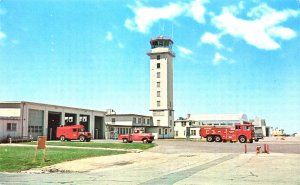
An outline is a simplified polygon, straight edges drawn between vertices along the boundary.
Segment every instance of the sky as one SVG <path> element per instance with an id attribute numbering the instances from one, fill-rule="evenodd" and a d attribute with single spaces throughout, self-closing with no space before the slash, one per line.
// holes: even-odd
<path id="1" fill-rule="evenodd" d="M 174 42 L 173 50 L 176 54 L 174 61 L 174 100 L 175 118 L 186 117 L 186 113 L 197 114 L 211 114 L 246 113 L 249 119 L 259 116 L 266 120 L 267 125 L 283 129 L 290 134 L 300 130 L 300 0 L 294 0 L 242 0 L 192 0 L 178 1 L 143 0 L 139 1 L 123 0 L 72 0 L 68 1 L 56 0 L 0 0 L 0 101 L 27 101 L 102 110 L 112 108 L 118 113 L 130 113 L 150 115 L 149 108 L 150 85 L 149 58 L 146 54 L 150 49 L 149 40 L 153 37 L 163 35 L 171 37 Z"/>

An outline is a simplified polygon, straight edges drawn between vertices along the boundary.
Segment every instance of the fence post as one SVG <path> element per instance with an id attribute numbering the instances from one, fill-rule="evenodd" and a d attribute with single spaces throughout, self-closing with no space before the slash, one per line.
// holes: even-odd
<path id="1" fill-rule="evenodd" d="M 246 155 L 247 152 L 247 144 L 244 144 L 244 151 Z"/>

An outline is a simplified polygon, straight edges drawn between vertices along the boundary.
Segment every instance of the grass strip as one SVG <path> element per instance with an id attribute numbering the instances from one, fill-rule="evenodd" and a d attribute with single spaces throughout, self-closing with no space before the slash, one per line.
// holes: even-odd
<path id="1" fill-rule="evenodd" d="M 68 148 L 47 148 L 46 156 L 47 162 L 44 162 L 42 159 L 44 154 L 44 150 L 39 150 L 36 162 L 33 161 L 35 154 L 37 148 L 25 147 L 1 146 L 0 147 L 0 172 L 15 172 L 27 170 L 33 168 L 43 167 L 67 161 L 90 157 L 103 156 L 122 154 L 126 153 L 125 151 L 103 150 L 76 149 Z"/>
<path id="2" fill-rule="evenodd" d="M 59 142 L 47 142 L 46 146 L 57 146 L 82 147 L 101 148 L 123 149 L 136 149 L 145 150 L 153 147 L 156 146 L 155 144 L 151 143 L 146 144 L 140 143 L 108 143 L 90 142 L 86 142 L 70 141 L 66 141 L 62 142 L 58 141 Z M 25 144 L 36 145 L 36 142 L 29 142 L 27 143 L 22 143 Z"/>

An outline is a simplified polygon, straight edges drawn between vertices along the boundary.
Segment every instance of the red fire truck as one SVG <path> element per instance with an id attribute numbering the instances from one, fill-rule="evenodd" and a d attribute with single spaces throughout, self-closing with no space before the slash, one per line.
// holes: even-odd
<path id="1" fill-rule="evenodd" d="M 69 140 L 77 140 L 77 139 L 81 141 L 81 142 L 85 141 L 89 142 L 91 140 L 91 136 L 92 137 L 90 132 L 85 132 L 84 130 L 84 126 L 82 125 L 72 125 L 70 126 L 65 126 L 57 127 L 57 130 L 56 137 L 62 141 Z"/>
<path id="2" fill-rule="evenodd" d="M 200 128 L 200 136 L 205 138 L 209 142 L 213 142 L 213 141 L 217 142 L 226 141 L 238 141 L 241 143 L 250 142 L 252 144 L 253 140 L 257 140 L 255 137 L 254 129 L 252 124 L 236 124 L 233 126 L 224 127 L 220 126 L 205 126 Z"/>

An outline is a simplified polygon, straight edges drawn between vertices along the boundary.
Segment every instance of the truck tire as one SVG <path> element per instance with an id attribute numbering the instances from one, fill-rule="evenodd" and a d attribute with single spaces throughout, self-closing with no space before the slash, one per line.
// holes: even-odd
<path id="1" fill-rule="evenodd" d="M 214 141 L 217 142 L 222 142 L 222 140 L 221 136 L 217 135 L 214 137 Z"/>
<path id="2" fill-rule="evenodd" d="M 87 141 L 85 142 L 90 142 L 91 140 L 91 138 L 89 138 L 85 140 Z"/>
<path id="3" fill-rule="evenodd" d="M 212 135 L 208 135 L 206 138 L 207 142 L 213 142 L 214 141 L 214 137 Z"/>
<path id="4" fill-rule="evenodd" d="M 239 140 L 240 143 L 244 143 L 248 140 L 247 139 L 244 135 L 241 135 L 238 140 Z"/>
<path id="5" fill-rule="evenodd" d="M 84 142 L 86 140 L 85 137 L 86 136 L 80 135 L 79 138 L 80 142 Z"/>
<path id="6" fill-rule="evenodd" d="M 152 143 L 152 141 L 148 141 L 148 143 Z"/>
<path id="7" fill-rule="evenodd" d="M 66 140 L 64 135 L 61 135 L 60 138 L 61 141 L 65 141 Z"/>
<path id="8" fill-rule="evenodd" d="M 144 144 L 148 143 L 148 141 L 145 137 L 142 141 Z"/>
<path id="9" fill-rule="evenodd" d="M 128 143 L 128 139 L 126 138 L 121 139 L 123 140 L 123 143 Z"/>

